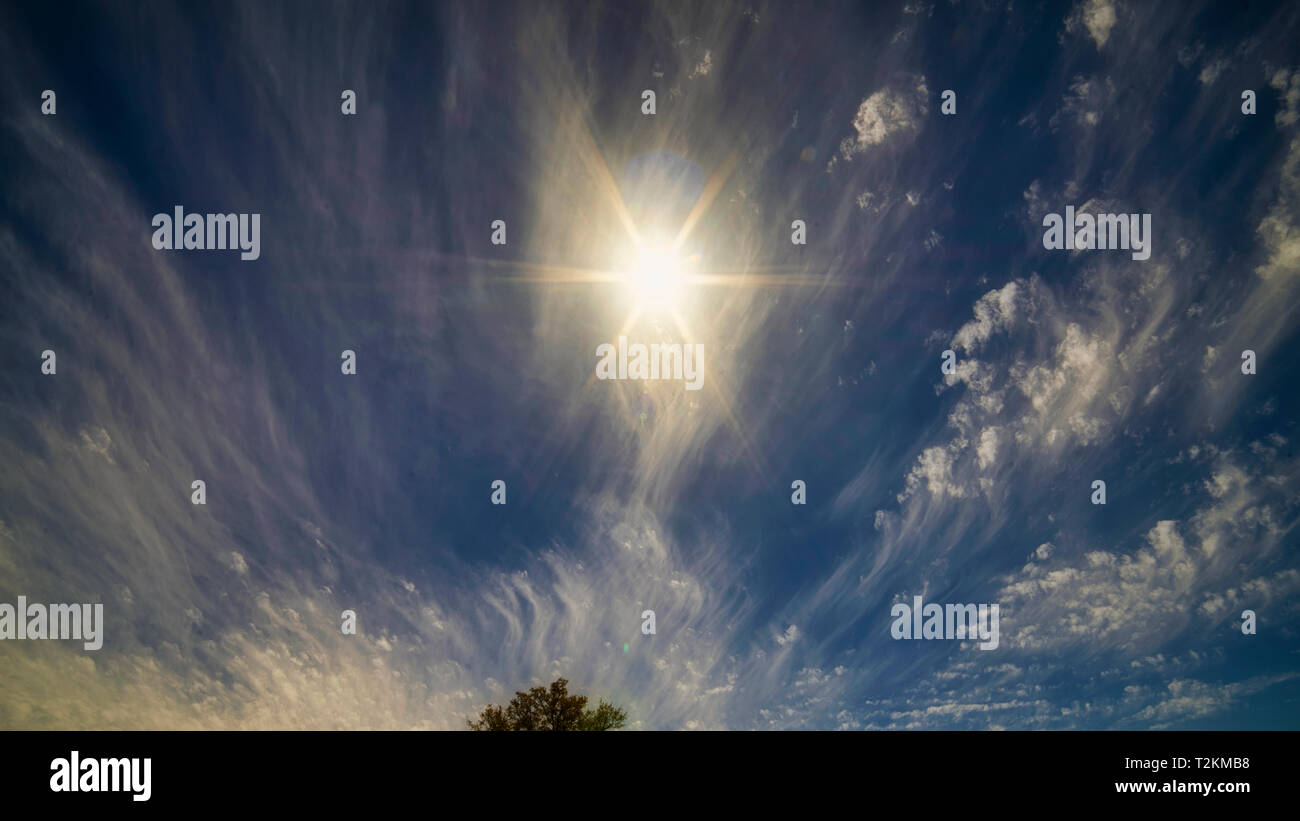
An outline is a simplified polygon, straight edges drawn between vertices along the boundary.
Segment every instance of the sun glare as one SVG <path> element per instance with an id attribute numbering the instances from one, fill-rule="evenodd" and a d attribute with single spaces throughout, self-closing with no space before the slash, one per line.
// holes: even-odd
<path id="1" fill-rule="evenodd" d="M 623 275 L 636 308 L 640 310 L 671 310 L 677 308 L 686 282 L 685 263 L 667 246 L 656 245 L 644 247 Z"/>

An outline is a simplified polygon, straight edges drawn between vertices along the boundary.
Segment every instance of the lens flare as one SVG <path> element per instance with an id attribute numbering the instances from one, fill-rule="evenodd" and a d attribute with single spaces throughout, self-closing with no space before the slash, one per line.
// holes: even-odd
<path id="1" fill-rule="evenodd" d="M 679 307 L 686 281 L 685 262 L 666 245 L 649 245 L 639 252 L 623 276 L 636 309 L 648 311 L 670 311 Z"/>

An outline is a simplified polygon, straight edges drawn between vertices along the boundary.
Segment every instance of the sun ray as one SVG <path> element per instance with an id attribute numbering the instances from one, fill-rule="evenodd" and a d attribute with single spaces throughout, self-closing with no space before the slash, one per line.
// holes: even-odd
<path id="1" fill-rule="evenodd" d="M 827 287 L 832 288 L 869 288 L 874 286 L 870 280 L 837 279 L 831 278 L 826 275 L 810 274 L 770 274 L 747 272 L 724 274 L 714 273 L 694 273 L 687 277 L 688 284 L 705 287 L 741 288 Z"/>
<path id="2" fill-rule="evenodd" d="M 628 316 L 619 330 L 615 335 L 614 342 L 610 343 L 616 345 L 619 337 L 626 335 L 635 324 L 641 313 L 640 308 L 635 308 Z M 597 379 L 595 371 L 593 370 L 582 390 L 582 396 L 590 389 Z"/>
<path id="3" fill-rule="evenodd" d="M 580 143 L 578 152 L 580 160 L 594 180 L 597 187 L 605 196 L 637 249 L 642 248 L 642 240 L 638 229 L 624 200 L 620 189 L 610 170 L 603 152 L 597 143 L 592 129 L 584 116 L 581 121 L 582 125 L 579 136 Z"/>
<path id="4" fill-rule="evenodd" d="M 744 452 L 758 476 L 770 490 L 772 486 L 764 466 L 733 410 L 724 390 L 717 384 L 721 381 L 716 374 L 704 380 L 710 391 L 718 402 L 728 423 L 740 441 Z M 672 311 L 672 317 L 683 339 L 690 339 L 694 337 L 684 319 L 678 312 Z"/>
<path id="5" fill-rule="evenodd" d="M 733 150 L 723 161 L 708 182 L 682 226 L 672 245 L 674 251 L 679 250 L 694 229 L 698 222 L 708 210 L 735 168 L 738 161 L 738 154 Z"/>

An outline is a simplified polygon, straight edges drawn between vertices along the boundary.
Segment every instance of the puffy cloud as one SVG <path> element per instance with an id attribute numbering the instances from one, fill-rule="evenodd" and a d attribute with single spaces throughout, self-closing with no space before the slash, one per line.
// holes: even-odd
<path id="1" fill-rule="evenodd" d="M 1278 126 L 1288 126 L 1296 123 L 1300 116 L 1300 70 L 1289 70 L 1284 68 L 1276 71 L 1270 80 L 1269 85 L 1280 93 L 1282 104 L 1274 118 Z"/>
<path id="2" fill-rule="evenodd" d="M 709 75 L 712 69 L 712 55 L 710 50 L 706 50 L 701 60 L 692 70 L 688 76 L 692 79 L 696 77 Z"/>
<path id="3" fill-rule="evenodd" d="M 1085 30 L 1099 50 L 1105 45 L 1117 21 L 1116 4 L 1111 0 L 1085 0 L 1074 7 L 1066 22 L 1067 31 L 1075 33 Z"/>
<path id="4" fill-rule="evenodd" d="M 896 89 L 882 89 L 871 94 L 860 103 L 853 121 L 855 136 L 844 139 L 840 147 L 841 157 L 850 159 L 872 147 L 883 143 L 897 135 L 916 132 L 928 110 L 928 91 L 924 76 L 919 76 L 907 87 Z"/>
<path id="5" fill-rule="evenodd" d="M 1266 261 L 1256 269 L 1259 276 L 1270 282 L 1278 280 L 1295 278 L 1300 272 L 1300 226 L 1297 222 L 1297 207 L 1300 203 L 1300 135 L 1291 139 L 1287 156 L 1281 170 L 1281 182 L 1278 199 L 1259 224 L 1257 232 L 1267 255 Z"/>
<path id="6" fill-rule="evenodd" d="M 1177 721 L 1198 718 L 1214 714 L 1229 707 L 1234 700 L 1251 695 L 1273 685 L 1300 677 L 1300 672 L 1270 676 L 1259 676 L 1243 681 L 1220 685 L 1197 680 L 1177 679 L 1169 682 L 1163 695 L 1158 702 L 1143 708 L 1134 716 L 1138 720 L 1151 723 L 1152 728 L 1159 729 L 1171 726 Z"/>
<path id="7" fill-rule="evenodd" d="M 959 348 L 974 353 L 997 332 L 1004 331 L 1011 327 L 1016 319 L 1017 302 L 1022 298 L 1021 285 L 1015 281 L 1010 281 L 1002 288 L 991 291 L 980 298 L 973 307 L 974 319 L 963 325 L 954 336 L 953 344 Z"/>
<path id="8" fill-rule="evenodd" d="M 992 466 L 996 462 L 998 443 L 998 428 L 992 427 L 984 429 L 981 433 L 977 453 L 980 469 L 984 470 Z"/>
<path id="9" fill-rule="evenodd" d="M 1245 601 L 1262 608 L 1300 590 L 1300 573 L 1291 568 L 1236 583 L 1242 569 L 1266 567 L 1284 532 L 1283 516 L 1292 515 L 1294 504 L 1261 474 L 1250 474 L 1225 454 L 1202 485 L 1208 502 L 1187 521 L 1162 520 L 1150 527 L 1137 551 L 1095 550 L 1049 562 L 1051 551 L 1009 578 L 997 595 L 1022 629 L 1003 627 L 1009 646 L 1035 651 L 1066 647 L 1108 648 L 1143 655 L 1198 624 L 1203 630 L 1219 622 Z M 1223 548 L 1229 543 L 1235 546 L 1230 556 Z"/>
<path id="10" fill-rule="evenodd" d="M 1228 67 L 1228 62 L 1222 58 L 1216 58 L 1206 63 L 1202 68 L 1198 76 L 1199 83 L 1203 85 L 1211 85 L 1215 83 L 1219 77 Z"/>

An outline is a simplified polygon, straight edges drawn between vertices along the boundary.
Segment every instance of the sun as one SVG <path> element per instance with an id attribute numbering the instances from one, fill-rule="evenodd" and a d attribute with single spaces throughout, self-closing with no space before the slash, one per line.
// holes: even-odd
<path id="1" fill-rule="evenodd" d="M 641 311 L 673 311 L 680 307 L 687 282 L 687 262 L 674 251 L 670 245 L 662 243 L 646 243 L 635 254 L 621 276 L 635 309 Z"/>

